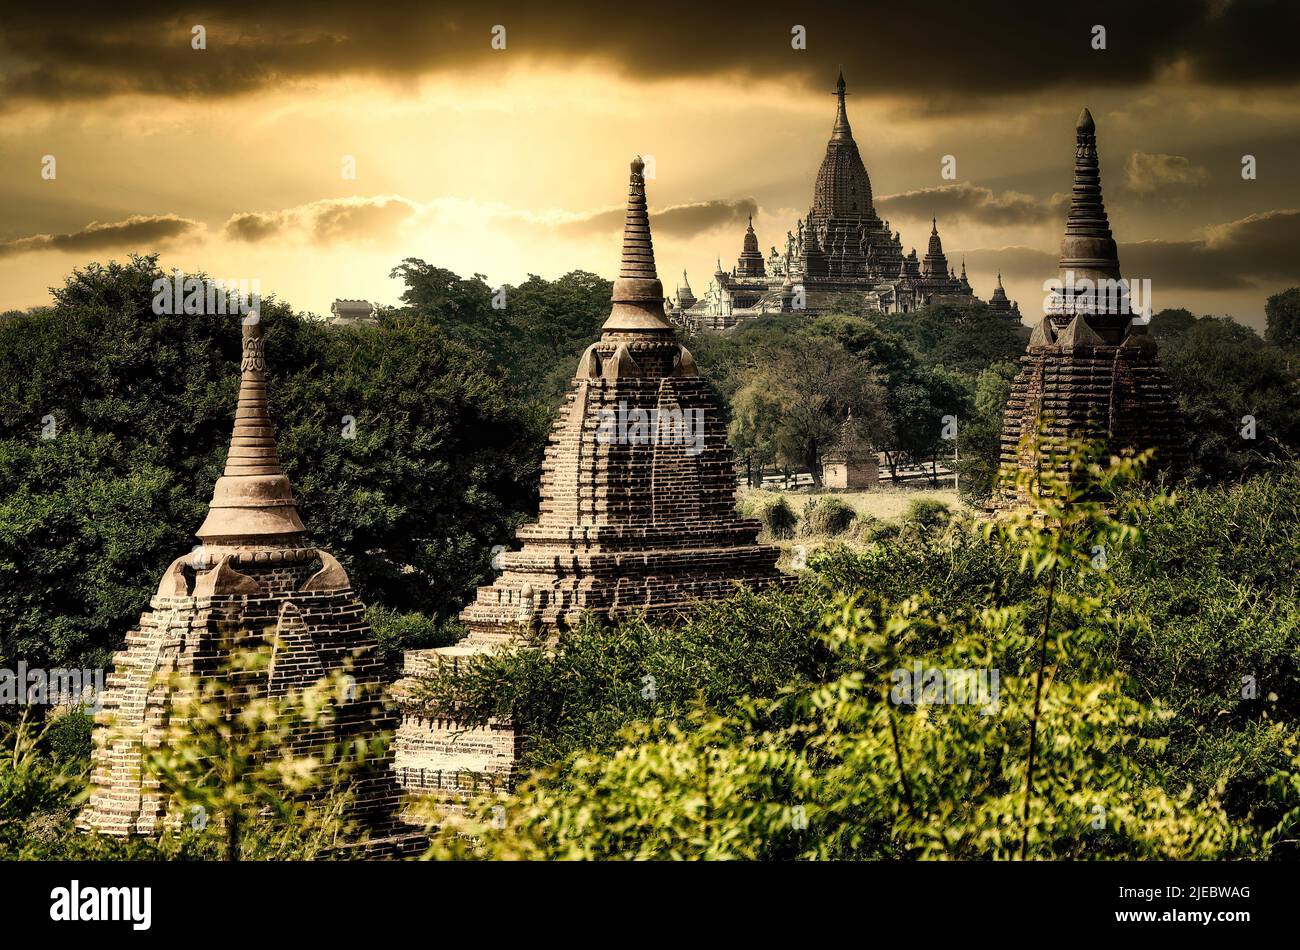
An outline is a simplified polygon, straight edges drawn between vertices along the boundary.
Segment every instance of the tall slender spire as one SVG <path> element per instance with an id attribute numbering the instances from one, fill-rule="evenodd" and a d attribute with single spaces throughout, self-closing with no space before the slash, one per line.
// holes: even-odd
<path id="1" fill-rule="evenodd" d="M 220 545 L 297 544 L 304 540 L 305 529 L 298 512 L 289 479 L 281 466 L 267 399 L 265 344 L 260 317 L 245 317 L 242 330 L 241 380 L 234 426 L 224 474 L 217 482 L 207 517 L 196 535 L 206 543 Z"/>
<path id="2" fill-rule="evenodd" d="M 607 331 L 673 332 L 671 326 L 663 317 L 663 287 L 657 276 L 645 194 L 644 163 L 638 155 L 631 163 L 620 272 L 613 286 L 611 313 L 602 328 Z"/>
<path id="3" fill-rule="evenodd" d="M 851 138 L 851 129 L 847 118 L 845 98 L 848 94 L 846 90 L 846 85 L 841 68 L 836 84 L 837 112 L 832 132 L 832 138 Z"/>
<path id="4" fill-rule="evenodd" d="M 1063 277 L 1072 270 L 1076 279 L 1106 277 L 1119 279 L 1120 271 L 1116 244 L 1113 238 L 1103 200 L 1094 120 L 1088 109 L 1084 107 L 1076 123 L 1076 150 L 1071 202 L 1062 243 L 1060 270 Z"/>

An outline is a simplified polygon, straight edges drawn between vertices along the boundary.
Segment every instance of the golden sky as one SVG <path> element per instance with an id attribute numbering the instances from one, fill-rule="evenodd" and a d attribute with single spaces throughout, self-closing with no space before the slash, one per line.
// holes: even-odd
<path id="1" fill-rule="evenodd" d="M 1105 196 L 1126 277 L 1152 279 L 1156 305 L 1230 314 L 1259 327 L 1267 295 L 1300 283 L 1300 77 L 1292 57 L 1272 48 L 1294 11 L 1281 4 L 1175 3 L 1149 5 L 1194 23 L 1174 31 L 1158 16 L 1111 4 L 1057 23 L 1001 5 L 966 22 L 966 7 L 911 22 L 894 11 L 871 31 L 841 28 L 842 4 L 810 4 L 788 14 L 695 13 L 689 5 L 663 4 L 642 19 L 606 6 L 559 5 L 546 20 L 519 7 L 469 15 L 440 5 L 398 4 L 403 20 L 337 2 L 301 7 L 232 3 L 183 11 L 142 8 L 108 21 L 99 9 L 0 14 L 0 310 L 40 305 L 73 267 L 157 249 L 165 266 L 252 281 L 300 309 L 324 313 L 338 296 L 394 304 L 403 288 L 388 272 L 410 256 L 497 284 L 581 269 L 614 276 L 629 158 L 652 155 L 648 191 L 660 275 L 671 289 L 685 268 L 699 294 L 719 258 L 733 266 L 750 212 L 765 253 L 807 209 L 834 115 L 833 82 L 842 63 L 850 90 L 849 115 L 882 215 L 923 255 L 933 214 L 954 267 L 965 257 L 976 292 L 987 299 L 997 271 L 1028 317 L 1038 311 L 1042 281 L 1053 276 L 1072 170 L 1074 119 L 1085 104 L 1096 116 Z M 1106 50 L 1091 49 L 1093 22 L 1109 25 Z M 791 48 L 791 23 L 807 27 L 807 49 Z M 192 24 L 205 24 L 206 49 L 192 49 Z M 506 26 L 506 49 L 491 49 L 492 26 Z M 1242 156 L 1255 155 L 1257 178 L 1242 179 Z M 956 180 L 940 177 L 945 154 L 956 157 Z M 55 156 L 55 178 L 42 177 L 46 155 Z M 347 156 L 355 159 L 355 179 L 342 174 Z M 1272 16 L 1276 30 L 1251 31 Z"/>

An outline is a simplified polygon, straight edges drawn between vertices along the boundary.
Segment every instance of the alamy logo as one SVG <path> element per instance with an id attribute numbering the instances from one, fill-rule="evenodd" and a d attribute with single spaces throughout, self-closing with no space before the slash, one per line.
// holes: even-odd
<path id="1" fill-rule="evenodd" d="M 702 453 L 704 444 L 704 412 L 699 409 L 629 408 L 625 400 L 620 400 L 616 409 L 607 407 L 601 408 L 598 413 L 597 441 L 602 444 L 643 445 L 681 445 L 686 447 L 686 454 L 693 456 Z"/>
<path id="2" fill-rule="evenodd" d="M 1067 271 L 1064 279 L 1052 278 L 1043 282 L 1045 312 L 1051 314 L 1082 314 L 1089 315 L 1118 314 L 1133 315 L 1135 324 L 1148 324 L 1152 314 L 1152 285 L 1149 279 L 1076 278 L 1074 271 Z"/>
<path id="3" fill-rule="evenodd" d="M 152 309 L 155 314 L 222 315 L 239 313 L 245 315 L 247 322 L 255 323 L 261 310 L 260 279 L 199 279 L 176 272 L 172 278 L 157 278 L 152 285 Z"/>
<path id="4" fill-rule="evenodd" d="M 914 706 L 923 704 L 944 705 L 968 705 L 981 707 L 981 712 L 987 715 L 996 711 L 999 705 L 1000 689 L 1000 671 L 996 669 L 952 669 L 925 667 L 918 659 L 910 668 L 899 668 L 892 672 L 891 700 L 896 704 Z"/>
<path id="5" fill-rule="evenodd" d="M 46 705 L 61 706 L 94 702 L 97 709 L 102 700 L 105 672 L 101 669 L 55 669 L 29 668 L 25 661 L 19 661 L 15 669 L 0 669 L 0 705 Z"/>
<path id="6" fill-rule="evenodd" d="M 68 887 L 58 887 L 51 890 L 50 918 L 54 921 L 131 921 L 134 930 L 141 931 L 151 929 L 151 887 L 82 887 L 75 878 Z"/>

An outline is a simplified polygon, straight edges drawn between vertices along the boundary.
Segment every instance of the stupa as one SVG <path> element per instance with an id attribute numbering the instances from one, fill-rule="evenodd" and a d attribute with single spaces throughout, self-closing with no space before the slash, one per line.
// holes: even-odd
<path id="1" fill-rule="evenodd" d="M 670 619 L 699 603 L 732 595 L 738 583 L 760 589 L 785 582 L 776 565 L 779 548 L 757 544 L 760 522 L 739 517 L 735 510 L 736 472 L 723 418 L 691 355 L 665 318 L 663 289 L 656 271 L 640 158 L 632 162 L 620 274 L 613 287 L 612 308 L 599 341 L 587 348 L 555 420 L 544 456 L 539 519 L 516 532 L 522 548 L 500 555 L 501 575 L 460 614 L 470 636 L 453 647 L 406 652 L 406 671 L 413 678 L 398 688 L 415 696 L 417 679 L 495 649 L 525 634 L 545 638 L 588 614 L 607 619 L 636 614 Z M 399 779 L 409 792 L 435 794 L 453 805 L 474 791 L 508 788 L 522 739 L 504 718 L 472 729 L 458 722 L 426 718 L 414 702 L 406 707 L 396 750 Z"/>
<path id="2" fill-rule="evenodd" d="M 841 427 L 838 439 L 824 454 L 822 460 L 822 479 L 824 487 L 831 490 L 879 490 L 879 463 L 878 454 L 868 440 L 864 438 L 850 411 Z"/>
<path id="3" fill-rule="evenodd" d="M 1004 414 L 998 484 L 993 499 L 993 507 L 1012 507 L 1027 500 L 1016 476 L 1040 470 L 1053 456 L 1063 465 L 1062 446 L 1071 441 L 1102 443 L 1109 453 L 1155 449 L 1154 465 L 1177 473 L 1187 465 L 1188 453 L 1184 421 L 1144 317 L 1134 314 L 1126 283 L 1122 283 L 1117 249 L 1104 208 L 1094 119 L 1085 107 L 1077 121 L 1074 181 L 1059 266 L 1061 289 L 1050 296 L 1044 314 L 1031 335 Z"/>
<path id="4" fill-rule="evenodd" d="M 169 674 L 220 675 L 234 651 L 266 645 L 273 647 L 269 668 L 246 685 L 253 691 L 272 696 L 309 687 L 335 671 L 344 671 L 353 679 L 332 725 L 300 732 L 292 751 L 304 756 L 328 743 L 394 731 L 397 716 L 382 704 L 382 667 L 364 609 L 343 567 L 331 554 L 309 543 L 288 476 L 281 466 L 268 406 L 264 330 L 256 314 L 244 317 L 240 391 L 225 473 L 217 481 L 207 516 L 197 534 L 202 544 L 169 565 L 150 604 L 113 662 L 95 732 L 91 797 L 78 822 L 85 828 L 113 835 L 155 835 L 175 814 L 166 794 L 142 767 L 146 751 L 159 746 L 181 700 Z M 394 824 L 400 794 L 391 771 L 391 757 L 372 760 L 362 773 L 352 775 L 352 816 L 375 842 L 401 830 Z"/>

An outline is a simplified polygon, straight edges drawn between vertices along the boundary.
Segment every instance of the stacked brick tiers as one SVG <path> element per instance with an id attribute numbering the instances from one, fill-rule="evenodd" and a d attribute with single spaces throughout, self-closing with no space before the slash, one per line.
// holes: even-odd
<path id="1" fill-rule="evenodd" d="M 739 518 L 735 511 L 735 471 L 722 417 L 692 359 L 664 318 L 662 288 L 655 271 L 640 160 L 633 163 L 621 270 L 601 340 L 586 350 L 552 430 L 543 465 L 540 518 L 517 533 L 523 549 L 501 555 L 502 574 L 492 586 L 483 587 L 461 615 L 471 635 L 455 647 L 406 654 L 411 681 L 402 685 L 403 695 L 414 696 L 417 678 L 492 650 L 527 632 L 546 635 L 572 624 L 585 612 L 609 619 L 640 612 L 653 617 L 675 616 L 700 601 L 727 597 L 739 583 L 762 588 L 783 582 L 776 566 L 778 549 L 757 544 L 759 522 Z M 509 788 L 520 740 L 506 721 L 467 731 L 459 723 L 424 719 L 417 702 L 408 701 L 398 741 L 397 763 L 401 782 L 409 792 L 431 793 L 457 808 L 476 790 Z"/>
<path id="2" fill-rule="evenodd" d="M 1186 466 L 1188 455 L 1185 423 L 1147 327 L 1133 321 L 1132 314 L 1092 288 L 1099 282 L 1120 280 L 1118 255 L 1102 199 L 1094 120 L 1086 108 L 1077 122 L 1075 176 L 1060 265 L 1063 293 L 1055 294 L 1028 344 L 1004 414 L 999 480 L 993 501 L 995 507 L 1011 507 L 1026 501 L 1016 476 L 1037 471 L 1067 441 L 1102 442 L 1110 453 L 1155 449 L 1155 466 L 1177 472 Z"/>
<path id="3" fill-rule="evenodd" d="M 280 466 L 266 401 L 265 365 L 260 323 L 246 324 L 239 408 L 225 473 L 217 485 L 209 515 L 199 533 L 203 545 L 170 565 L 138 628 L 128 634 L 125 649 L 116 655 L 95 734 L 91 799 L 80 820 L 83 826 L 103 833 L 153 835 L 173 816 L 165 792 L 143 772 L 142 761 L 148 749 L 158 747 L 181 699 L 169 681 L 174 673 L 202 677 L 223 672 L 232 650 L 272 644 L 273 654 L 264 681 L 245 685 L 272 697 L 308 687 L 334 671 L 347 671 L 355 686 L 330 727 L 298 735 L 291 752 L 305 755 L 332 742 L 394 730 L 397 717 L 381 704 L 382 672 L 373 635 L 344 569 L 331 554 L 308 545 L 288 479 Z M 387 760 L 376 761 L 354 778 L 354 815 L 379 850 L 394 830 L 399 791 Z"/>

